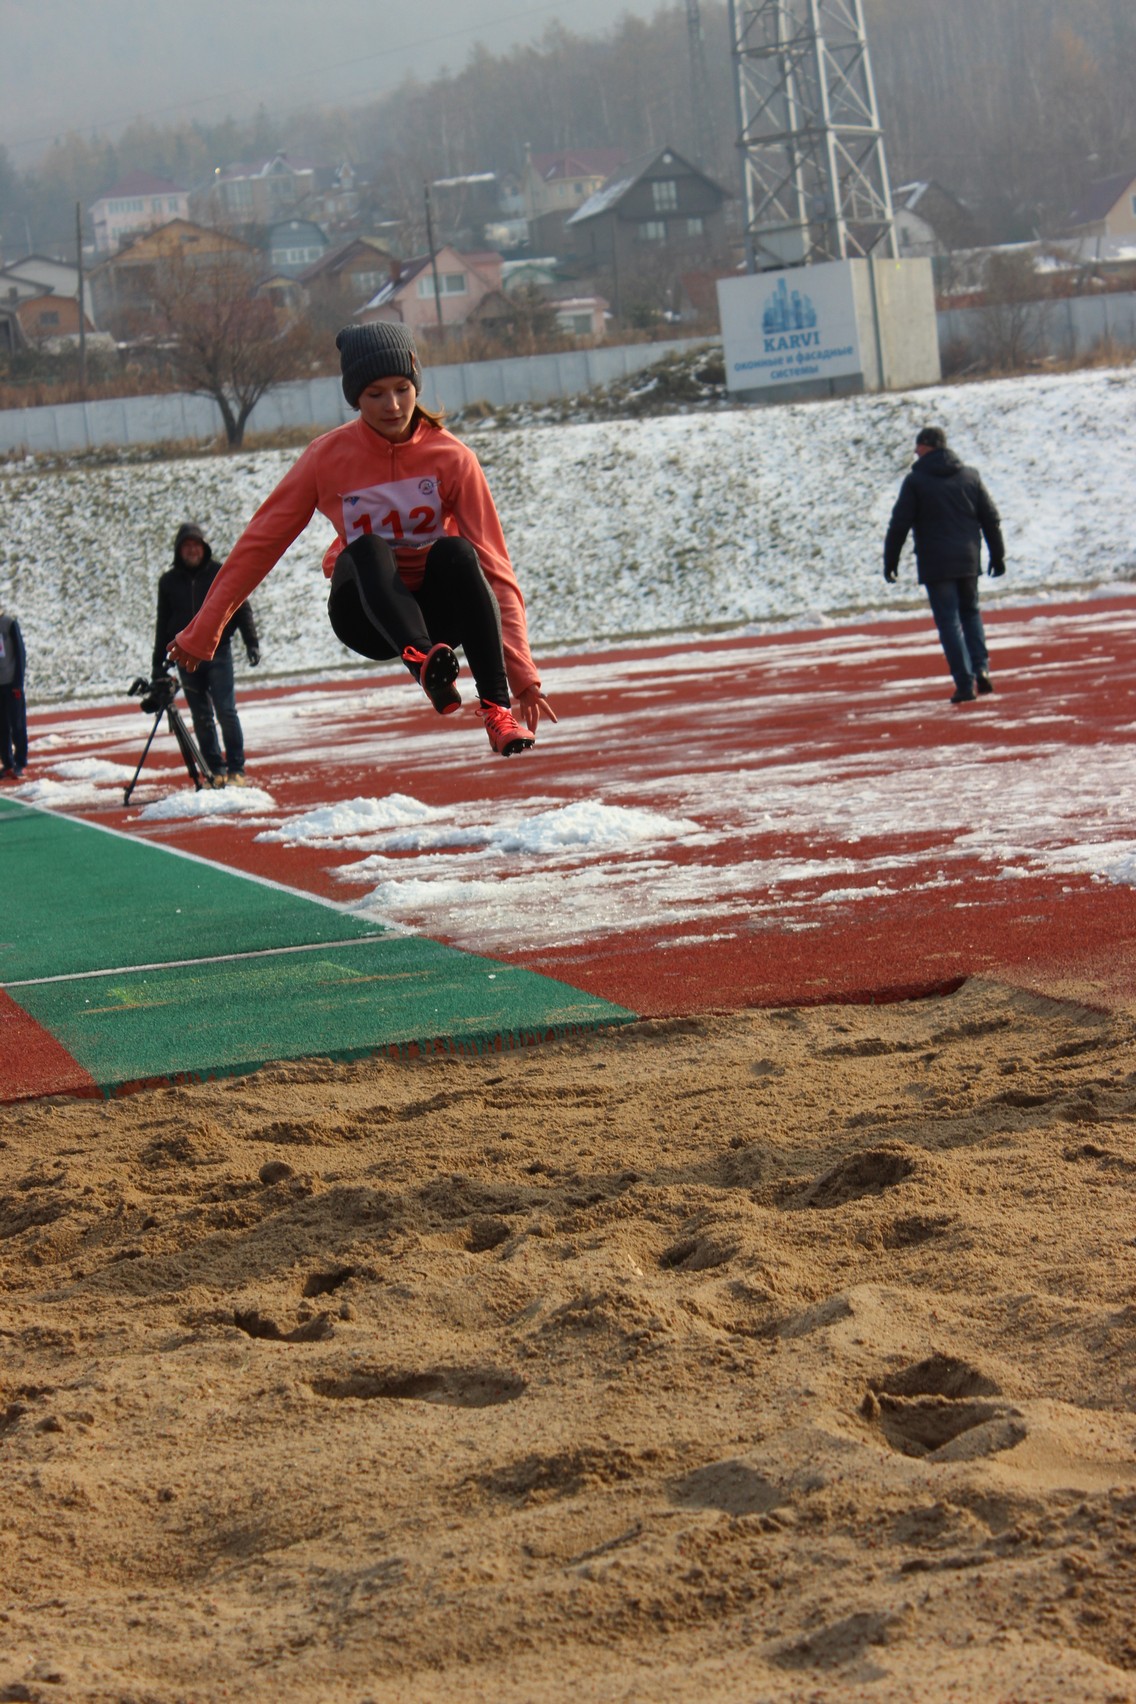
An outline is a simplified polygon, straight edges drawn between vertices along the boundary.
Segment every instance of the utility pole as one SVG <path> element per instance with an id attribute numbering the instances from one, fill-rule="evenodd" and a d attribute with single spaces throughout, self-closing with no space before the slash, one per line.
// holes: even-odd
<path id="1" fill-rule="evenodd" d="M 705 172 L 713 171 L 716 158 L 716 133 L 709 91 L 703 30 L 699 0 L 687 0 L 686 7 L 689 45 L 690 49 L 691 94 L 698 163 Z"/>
<path id="2" fill-rule="evenodd" d="M 77 286 L 79 322 L 79 377 L 80 399 L 86 401 L 86 350 L 82 219 L 81 202 L 76 201 L 76 224 Z"/>
<path id="3" fill-rule="evenodd" d="M 424 189 L 426 225 L 429 254 L 432 271 L 437 322 L 440 336 L 444 339 L 445 331 L 441 298 L 441 293 L 433 231 L 430 186 L 426 182 Z"/>

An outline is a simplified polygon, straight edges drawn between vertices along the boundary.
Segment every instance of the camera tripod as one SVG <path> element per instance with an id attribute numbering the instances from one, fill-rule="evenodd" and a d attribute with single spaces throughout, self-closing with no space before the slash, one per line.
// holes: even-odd
<path id="1" fill-rule="evenodd" d="M 129 689 L 129 696 L 142 696 L 141 709 L 154 714 L 154 720 L 133 777 L 124 792 L 124 806 L 128 804 L 163 716 L 178 745 L 188 774 L 196 790 L 214 785 L 214 776 L 174 702 L 178 689 L 177 683 L 166 675 L 151 681 L 138 677 Z"/>

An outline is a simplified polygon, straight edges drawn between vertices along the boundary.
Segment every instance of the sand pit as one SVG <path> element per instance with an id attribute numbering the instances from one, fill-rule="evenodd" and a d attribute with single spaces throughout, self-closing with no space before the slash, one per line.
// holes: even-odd
<path id="1" fill-rule="evenodd" d="M 273 1066 L 247 1079 L 144 1093 L 107 1104 L 59 1100 L 0 1108 L 0 1506 L 0 1699 L 96 1701 L 634 1700 L 1136 1700 L 1136 1009 L 1105 1012 L 975 979 L 951 996 L 886 1007 L 840 1006 L 662 1019 L 501 1057 Z"/>

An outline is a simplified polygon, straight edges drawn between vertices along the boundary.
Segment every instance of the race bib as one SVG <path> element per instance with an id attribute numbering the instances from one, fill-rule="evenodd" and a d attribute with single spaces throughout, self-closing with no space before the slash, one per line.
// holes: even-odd
<path id="1" fill-rule="evenodd" d="M 374 486 L 342 495 L 344 535 L 349 543 L 361 536 L 372 535 L 382 538 L 392 545 L 426 546 L 444 534 L 441 502 L 435 478 L 424 476 Z"/>

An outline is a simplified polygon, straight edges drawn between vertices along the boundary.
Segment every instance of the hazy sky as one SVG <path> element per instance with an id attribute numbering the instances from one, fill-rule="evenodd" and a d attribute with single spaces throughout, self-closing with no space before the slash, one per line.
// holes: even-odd
<path id="1" fill-rule="evenodd" d="M 557 17 L 575 35 L 605 34 L 622 15 L 654 16 L 664 0 L 560 0 L 547 4 L 524 4 L 522 0 L 422 0 L 396 5 L 383 0 L 0 0 L 0 141 L 17 167 L 27 166 L 57 137 L 69 130 L 117 132 L 136 117 L 191 121 L 250 116 L 260 104 L 276 115 L 304 106 L 351 102 L 400 83 L 409 72 L 427 79 L 444 67 L 458 70 L 478 40 L 494 51 L 538 38 Z"/>

